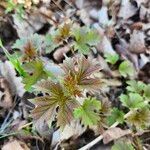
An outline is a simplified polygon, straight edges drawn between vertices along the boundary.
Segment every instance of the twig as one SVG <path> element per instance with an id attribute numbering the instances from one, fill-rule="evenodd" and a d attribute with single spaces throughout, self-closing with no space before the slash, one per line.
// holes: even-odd
<path id="1" fill-rule="evenodd" d="M 88 150 L 89 149 L 99 142 L 103 139 L 103 135 L 101 135 L 99 136 L 92 141 L 86 145 L 79 149 L 77 150 Z M 119 123 L 120 122 L 115 122 L 112 126 L 111 125 L 109 129 L 112 128 L 116 127 Z M 124 119 L 128 117 L 132 112 L 133 111 L 129 111 L 124 117 Z"/>

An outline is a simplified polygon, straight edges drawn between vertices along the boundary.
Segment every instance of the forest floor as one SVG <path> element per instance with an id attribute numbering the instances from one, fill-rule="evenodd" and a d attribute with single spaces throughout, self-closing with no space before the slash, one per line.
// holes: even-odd
<path id="1" fill-rule="evenodd" d="M 150 0 L 0 0 L 0 104 L 0 149 L 5 150 L 76 150 L 146 150 L 150 150 Z"/>

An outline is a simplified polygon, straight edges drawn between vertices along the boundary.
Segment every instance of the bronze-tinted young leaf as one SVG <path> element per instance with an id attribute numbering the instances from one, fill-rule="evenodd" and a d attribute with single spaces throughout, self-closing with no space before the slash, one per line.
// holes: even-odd
<path id="1" fill-rule="evenodd" d="M 66 93 L 73 96 L 80 96 L 78 97 L 82 96 L 82 93 L 79 86 L 77 85 L 77 81 L 70 75 L 69 75 L 65 77 L 63 83 Z"/>
<path id="2" fill-rule="evenodd" d="M 50 95 L 40 97 L 33 99 L 34 104 L 37 106 L 33 111 L 32 115 L 36 122 L 43 121 L 49 122 L 51 120 L 56 116 L 57 120 L 57 126 L 59 126 L 63 127 L 73 119 L 73 115 L 72 113 L 74 108 L 78 106 L 78 102 L 74 99 L 68 95 L 66 95 L 62 86 L 60 83 L 51 81 L 49 80 L 43 80 L 34 87 L 37 88 L 39 92 L 40 91 L 45 92 L 43 93 L 47 93 Z M 55 110 L 58 105 L 59 109 L 58 107 L 58 112 L 56 115 Z"/>
<path id="3" fill-rule="evenodd" d="M 34 87 L 36 88 L 36 91 L 41 91 L 43 93 L 54 94 L 58 95 L 59 92 L 59 94 L 62 93 L 63 94 L 62 88 L 60 84 L 56 82 L 51 81 L 53 80 L 48 79 L 46 80 L 42 80 L 37 83 Z"/>
<path id="4" fill-rule="evenodd" d="M 127 118 L 127 122 L 133 125 L 138 128 L 144 128 L 150 125 L 150 110 L 147 108 L 142 108 L 138 110 L 134 110 Z"/>
<path id="5" fill-rule="evenodd" d="M 71 25 L 70 23 L 66 23 L 58 30 L 60 31 L 60 35 L 64 38 L 68 37 L 70 35 Z"/>
<path id="6" fill-rule="evenodd" d="M 24 47 L 22 60 L 25 61 L 29 61 L 35 59 L 37 55 L 37 53 L 36 49 L 31 41 L 28 41 L 26 45 Z"/>
<path id="7" fill-rule="evenodd" d="M 35 124 L 40 124 L 41 122 L 41 124 L 45 122 L 50 122 L 50 124 L 53 120 L 54 119 L 57 105 L 57 101 L 51 97 L 49 96 L 44 96 L 42 97 L 38 97 L 33 99 L 33 102 L 36 106 L 34 110 L 32 112 L 32 117 L 34 118 L 35 122 Z"/>
<path id="8" fill-rule="evenodd" d="M 65 125 L 70 123 L 71 121 L 72 119 L 73 121 L 73 110 L 79 106 L 78 102 L 74 99 L 70 99 L 69 101 L 69 98 L 63 106 L 60 102 L 59 109 L 57 117 L 57 126 L 59 126 L 64 127 Z"/>
<path id="9" fill-rule="evenodd" d="M 100 84 L 101 84 L 101 80 L 97 77 L 94 76 L 94 73 L 98 72 L 100 70 L 100 66 L 95 62 L 89 59 L 87 59 L 83 56 L 80 57 L 70 58 L 71 59 L 67 58 L 66 59 L 63 63 L 62 68 L 64 69 L 66 77 L 67 76 L 71 76 L 76 82 L 79 87 L 80 85 L 80 88 L 87 89 L 91 90 L 98 89 Z"/>
<path id="10" fill-rule="evenodd" d="M 101 107 L 100 112 L 105 115 L 108 115 L 110 113 L 111 109 L 111 103 L 108 99 L 104 98 L 106 99 L 102 99 L 101 103 Z"/>
<path id="11" fill-rule="evenodd" d="M 58 32 L 55 37 L 54 40 L 54 42 L 58 43 L 64 40 L 70 36 L 71 26 L 71 24 L 70 23 L 66 23 L 61 27 L 59 27 Z"/>

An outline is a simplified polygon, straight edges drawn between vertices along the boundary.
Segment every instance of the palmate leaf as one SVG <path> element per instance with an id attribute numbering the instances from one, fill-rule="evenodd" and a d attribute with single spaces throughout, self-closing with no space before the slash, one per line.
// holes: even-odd
<path id="1" fill-rule="evenodd" d="M 48 74 L 47 73 L 44 69 L 44 68 L 43 64 L 41 60 L 36 60 L 29 62 L 23 65 L 25 66 L 23 66 L 24 68 L 28 73 L 23 79 L 23 83 L 25 84 L 25 89 L 27 90 L 31 90 L 32 85 L 36 84 L 37 82 L 38 81 L 42 79 L 46 79 L 48 78 Z"/>
<path id="2" fill-rule="evenodd" d="M 131 124 L 132 125 L 133 125 L 138 128 L 142 128 L 149 127 L 150 125 L 150 112 L 149 108 L 145 107 L 142 108 L 137 110 L 133 110 L 131 114 L 127 117 L 127 122 Z"/>
<path id="3" fill-rule="evenodd" d="M 130 62 L 126 60 L 127 61 L 124 61 L 120 64 L 119 69 L 120 74 L 124 77 L 130 76 L 134 76 L 135 71 L 133 66 Z"/>
<path id="4" fill-rule="evenodd" d="M 111 112 L 111 114 L 112 115 L 108 116 L 107 121 L 108 119 L 108 124 L 111 125 L 117 121 L 117 122 L 122 123 L 124 122 L 124 114 L 125 116 L 124 112 L 119 110 L 120 109 L 114 108 L 113 108 Z"/>
<path id="5" fill-rule="evenodd" d="M 79 52 L 81 52 L 83 54 L 88 54 L 90 50 L 90 46 L 92 46 L 96 45 L 99 41 L 100 40 L 99 36 L 94 29 L 91 29 L 87 27 L 80 27 L 82 28 L 77 28 L 73 29 L 72 33 L 71 33 L 74 37 L 75 38 L 75 42 L 73 43 L 74 47 L 75 50 L 79 50 Z"/>
<path id="6" fill-rule="evenodd" d="M 100 101 L 97 100 L 93 98 L 87 98 L 89 99 L 85 99 L 83 105 L 79 107 L 74 110 L 74 114 L 75 118 L 81 119 L 83 124 L 86 125 L 93 126 L 91 125 L 96 125 L 100 119 L 99 113 L 98 113 L 101 107 L 101 105 Z"/>
<path id="7" fill-rule="evenodd" d="M 73 114 L 72 114 L 74 107 L 75 109 L 78 105 L 79 106 L 78 102 L 73 98 L 67 95 L 65 95 L 63 88 L 60 84 L 61 83 L 50 81 L 49 79 L 47 80 L 43 80 L 39 82 L 35 85 L 36 90 L 43 92 L 41 93 L 46 93 L 50 95 L 40 97 L 33 99 L 33 101 L 36 106 L 34 110 L 33 111 L 32 115 L 37 124 L 38 124 L 45 121 L 47 122 L 51 122 L 54 117 L 56 116 L 57 120 L 57 126 L 59 126 L 63 127 L 67 124 L 70 123 L 73 118 Z M 58 111 L 56 114 L 55 110 L 58 106 Z"/>
<path id="8" fill-rule="evenodd" d="M 109 63 L 114 65 L 119 59 L 119 55 L 117 54 L 111 54 L 107 53 L 104 55 L 107 62 L 109 62 Z"/>
<path id="9" fill-rule="evenodd" d="M 142 94 L 146 86 L 146 84 L 140 81 L 130 80 L 131 81 L 127 81 L 128 87 L 127 85 L 127 89 L 128 91 L 137 93 Z"/>
<path id="10" fill-rule="evenodd" d="M 80 91 L 80 87 L 82 89 L 92 90 L 99 89 L 101 82 L 100 78 L 94 77 L 94 74 L 100 70 L 100 66 L 95 62 L 89 59 L 87 59 L 83 56 L 75 58 L 74 58 L 65 58 L 67 59 L 63 62 L 62 69 L 64 70 L 65 74 L 65 78 L 72 78 L 70 79 L 74 80 L 74 84 L 75 86 L 75 82 L 79 88 L 78 88 Z"/>
<path id="11" fill-rule="evenodd" d="M 144 101 L 143 97 L 137 93 L 129 93 L 129 95 L 121 94 L 120 99 L 121 103 L 122 101 L 123 106 L 127 107 L 131 109 L 136 108 L 141 108 L 145 106 L 146 104 Z"/>
<path id="12" fill-rule="evenodd" d="M 34 118 L 35 124 L 35 125 L 39 126 L 37 125 L 42 124 L 45 122 L 49 123 L 51 126 L 51 122 L 54 120 L 56 112 L 57 105 L 57 101 L 49 96 L 45 96 L 41 97 L 37 97 L 30 101 L 36 105 L 35 109 L 32 112 L 32 117 Z"/>

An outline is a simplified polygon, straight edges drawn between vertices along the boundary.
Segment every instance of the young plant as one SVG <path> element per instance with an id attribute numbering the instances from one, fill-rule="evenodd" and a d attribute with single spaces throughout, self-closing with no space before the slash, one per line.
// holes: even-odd
<path id="1" fill-rule="evenodd" d="M 149 94 L 146 92 L 150 90 L 150 86 L 143 83 L 144 82 L 139 81 L 137 82 L 133 80 L 134 81 L 128 81 L 127 84 L 128 84 L 127 89 L 127 94 L 121 94 L 120 98 L 120 102 L 121 100 L 123 106 L 127 107 L 130 111 L 130 114 L 127 116 L 126 121 L 130 124 L 138 129 L 143 129 L 148 127 L 150 123 L 150 107 L 149 103 L 150 99 Z"/>
<path id="2" fill-rule="evenodd" d="M 51 33 L 51 35 L 47 35 L 46 40 L 45 40 L 47 44 L 46 48 L 47 46 L 48 46 L 50 50 L 49 51 L 51 51 L 60 46 L 64 44 L 64 43 L 69 45 L 71 50 L 74 52 L 74 51 L 78 51 L 83 54 L 87 55 L 90 51 L 91 48 L 92 50 L 92 47 L 96 46 L 100 40 L 99 36 L 96 31 L 97 30 L 92 29 L 88 27 L 74 27 L 73 23 L 66 23 L 62 25 L 57 29 L 57 30 Z M 48 44 L 51 43 L 55 43 L 55 46 L 53 45 Z M 48 48 L 47 47 L 47 52 L 48 52 Z"/>
<path id="3" fill-rule="evenodd" d="M 123 78 L 129 77 L 133 77 L 135 74 L 135 70 L 132 63 L 130 61 L 126 60 L 125 60 L 121 62 L 118 69 L 120 74 L 121 74 L 121 76 L 125 77 Z M 119 55 L 116 53 L 117 54 L 113 54 L 105 53 L 104 55 L 106 62 L 111 63 L 109 64 L 115 65 L 116 63 L 119 59 Z"/>
<path id="4" fill-rule="evenodd" d="M 125 115 L 124 112 L 119 110 L 115 108 L 111 111 L 111 114 L 107 116 L 107 118 L 109 125 L 112 125 L 108 128 L 112 128 L 115 127 L 121 123 L 121 124 L 125 122 L 130 126 L 128 126 L 133 132 L 134 133 L 140 129 L 141 130 L 149 128 L 150 124 L 150 109 L 149 100 L 150 102 L 149 94 L 147 93 L 150 89 L 149 83 L 148 85 L 147 85 L 142 82 L 132 81 L 128 81 L 127 92 L 126 94 L 122 94 L 120 97 L 120 100 L 125 107 L 126 107 L 128 111 Z M 123 146 L 123 143 L 118 142 L 111 148 L 114 150 L 122 150 L 123 148 L 127 149 L 126 148 L 133 150 L 134 150 L 134 146 L 133 148 L 132 144 L 127 144 Z M 103 135 L 101 135 L 94 139 L 94 140 L 83 147 L 82 146 L 81 150 L 92 148 L 91 147 L 96 144 L 103 139 Z M 137 138 L 136 136 L 136 141 L 139 142 L 138 136 Z M 136 84 L 136 87 L 138 84 L 138 88 L 134 88 Z M 137 94 L 137 90 L 140 91 L 140 94 L 138 93 Z M 132 98 L 131 94 L 135 94 Z M 142 88 L 144 84 L 144 88 L 141 89 L 141 86 Z M 133 85 L 134 85 L 134 87 L 130 86 Z"/>
<path id="5" fill-rule="evenodd" d="M 106 62 L 107 62 L 113 65 L 119 60 L 119 55 L 117 54 L 111 54 L 107 53 L 104 55 Z"/>
<path id="6" fill-rule="evenodd" d="M 119 69 L 120 74 L 124 77 L 131 76 L 133 76 L 135 72 L 133 65 L 130 63 L 132 62 L 130 62 L 126 60 L 124 61 L 120 64 Z"/>
<path id="7" fill-rule="evenodd" d="M 12 54 L 10 54 L 6 48 L 2 45 L 2 42 L 0 42 L 0 46 L 3 48 L 4 52 L 9 60 L 13 65 L 16 70 L 17 70 L 19 74 L 22 78 L 23 80 L 24 85 L 25 83 L 25 88 L 27 91 L 31 91 L 32 90 L 32 86 L 39 81 L 39 80 L 48 78 L 48 76 L 52 77 L 52 73 L 51 73 L 44 67 L 44 63 L 41 58 L 38 54 L 38 52 L 35 46 L 30 43 L 30 42 L 28 43 L 26 39 L 27 46 L 26 44 L 26 47 L 23 47 L 22 51 L 23 51 L 21 56 L 19 57 L 16 53 Z M 17 49 L 17 46 L 23 46 L 19 43 L 18 43 L 15 45 Z"/>
<path id="8" fill-rule="evenodd" d="M 80 57 L 70 58 L 66 58 L 62 65 L 62 69 L 64 70 L 64 75 L 56 80 L 57 81 L 52 81 L 49 79 L 38 82 L 35 86 L 35 90 L 43 93 L 43 96 L 33 99 L 33 103 L 35 104 L 36 108 L 32 111 L 32 115 L 35 121 L 35 125 L 41 124 L 46 121 L 49 125 L 53 121 L 56 116 L 57 120 L 57 126 L 59 126 L 63 128 L 64 126 L 72 121 L 75 115 L 76 118 L 81 118 L 86 125 L 96 124 L 99 119 L 98 114 L 93 111 L 100 109 L 100 102 L 95 99 L 87 99 L 85 98 L 83 105 L 80 106 L 80 102 L 77 100 L 77 96 L 79 97 L 83 97 L 84 99 L 83 93 L 85 90 L 90 91 L 92 91 L 100 88 L 101 81 L 98 77 L 94 77 L 95 72 L 98 72 L 100 69 L 99 65 L 94 62 L 92 62 L 88 59 L 87 59 L 83 56 Z M 84 114 L 87 118 L 83 120 Z M 57 111 L 55 110 L 58 109 Z"/>

